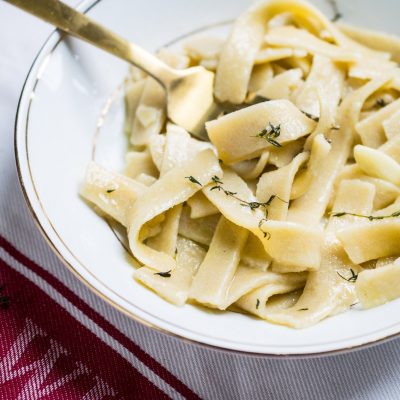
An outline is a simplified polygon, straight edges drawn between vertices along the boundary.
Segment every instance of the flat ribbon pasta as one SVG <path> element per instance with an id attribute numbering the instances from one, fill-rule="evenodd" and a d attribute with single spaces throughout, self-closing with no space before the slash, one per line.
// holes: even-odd
<path id="1" fill-rule="evenodd" d="M 160 177 L 162 177 L 169 171 L 174 168 L 179 167 L 194 157 L 201 151 L 212 147 L 211 145 L 194 139 L 182 128 L 172 124 L 168 124 L 167 129 L 162 162 L 160 168 Z M 147 241 L 147 245 L 153 249 L 173 256 L 175 251 L 181 214 L 182 208 L 182 204 L 178 204 L 173 208 L 167 211 L 165 215 L 165 219 L 162 224 L 160 233 Z"/>
<path id="2" fill-rule="evenodd" d="M 354 157 L 357 164 L 363 172 L 370 176 L 386 180 L 398 186 L 400 185 L 400 164 L 382 151 L 373 149 L 362 145 L 357 145 L 354 149 Z"/>
<path id="3" fill-rule="evenodd" d="M 240 256 L 248 236 L 248 231 L 232 223 L 222 216 L 217 226 L 208 251 L 193 280 L 189 295 L 191 299 L 208 306 L 222 309 L 226 308 L 225 301 L 226 293 L 240 261 Z"/>
<path id="4" fill-rule="evenodd" d="M 130 210 L 136 199 L 145 193 L 147 189 L 146 186 L 127 177 L 108 170 L 93 162 L 87 167 L 85 182 L 80 191 L 81 195 L 86 199 L 92 202 L 107 214 L 126 227 L 128 223 L 128 217 Z"/>
<path id="5" fill-rule="evenodd" d="M 196 140 L 183 128 L 167 121 L 167 99 L 164 89 L 150 76 L 133 66 L 125 82 L 125 131 L 130 138 L 124 175 L 110 171 L 94 163 L 90 164 L 81 194 L 99 210 L 114 219 L 119 229 L 127 228 L 127 242 L 139 267 L 135 273 L 135 279 L 169 302 L 181 306 L 188 301 L 221 310 L 244 311 L 276 324 L 302 329 L 345 310 L 360 299 L 364 308 L 375 306 L 400 296 L 399 242 L 400 232 L 400 73 L 396 60 L 400 55 L 400 40 L 389 36 L 334 24 L 314 7 L 302 0 L 262 0 L 251 7 L 235 23 L 228 39 L 197 36 L 188 39 L 179 53 L 169 48 L 158 51 L 158 57 L 174 68 L 202 67 L 216 72 L 214 94 L 221 107 L 220 114 L 205 124 L 210 142 Z"/>
<path id="6" fill-rule="evenodd" d="M 192 160 L 179 167 L 176 167 L 169 171 L 147 190 L 145 194 L 136 200 L 132 207 L 130 214 L 128 228 L 128 235 L 130 248 L 132 252 L 138 260 L 147 266 L 160 271 L 167 271 L 172 270 L 175 266 L 175 260 L 169 255 L 152 249 L 139 241 L 139 235 L 141 229 L 145 223 L 176 205 L 185 201 L 202 188 L 199 185 L 191 182 L 184 177 L 193 176 L 203 184 L 209 183 L 214 174 L 223 174 L 219 166 L 218 160 L 212 150 L 206 150 L 201 152 Z"/>
<path id="7" fill-rule="evenodd" d="M 384 52 L 390 53 L 392 59 L 397 62 L 400 62 L 400 42 L 399 38 L 393 35 L 373 31 L 368 29 L 356 27 L 346 24 L 340 21 L 338 24 L 339 29 L 349 37 L 364 45 L 376 50 Z"/>
<path id="8" fill-rule="evenodd" d="M 150 137 L 159 134 L 166 117 L 165 112 L 165 94 L 164 90 L 159 83 L 150 77 L 147 77 L 141 96 L 139 103 L 136 109 L 131 138 L 131 143 L 138 146 L 145 145 Z"/>
<path id="9" fill-rule="evenodd" d="M 380 209 L 386 206 L 394 201 L 400 194 L 400 189 L 396 186 L 382 179 L 374 178 L 364 174 L 360 168 L 356 164 L 352 164 L 344 167 L 338 175 L 334 184 L 334 188 L 333 192 L 335 192 L 339 186 L 340 182 L 346 179 L 355 179 L 364 181 L 372 184 L 375 188 L 375 194 L 373 208 L 376 209 Z"/>
<path id="10" fill-rule="evenodd" d="M 257 91 L 257 95 L 269 99 L 284 99 L 291 100 L 292 94 L 295 90 L 302 86 L 303 82 L 302 79 L 303 73 L 301 69 L 295 68 L 296 69 L 291 69 L 280 74 L 279 74 L 267 82 Z"/>
<path id="11" fill-rule="evenodd" d="M 382 145 L 386 140 L 383 128 L 383 122 L 388 119 L 400 110 L 400 100 L 398 100 L 384 107 L 377 112 L 359 122 L 356 126 L 356 132 L 360 135 L 362 143 L 366 146 L 376 148 Z"/>
<path id="12" fill-rule="evenodd" d="M 393 262 L 374 270 L 365 270 L 358 274 L 358 278 L 356 282 L 356 288 L 358 296 L 364 308 L 369 308 L 378 306 L 396 298 L 400 297 L 400 263 Z"/>
<path id="13" fill-rule="evenodd" d="M 271 263 L 272 259 L 266 252 L 262 243 L 256 235 L 250 233 L 245 246 L 242 253 L 241 258 L 241 263 L 245 266 L 263 271 L 266 271 Z"/>
<path id="14" fill-rule="evenodd" d="M 258 178 L 261 174 L 265 168 L 268 162 L 270 153 L 266 149 L 261 155 L 258 159 L 247 160 L 230 165 L 232 166 L 230 167 L 244 179 L 250 180 Z"/>
<path id="15" fill-rule="evenodd" d="M 272 311 L 266 311 L 263 317 L 272 322 L 290 326 L 296 328 L 304 328 L 314 324 L 324 318 L 347 309 L 356 300 L 354 284 L 344 278 L 350 272 L 350 268 L 354 271 L 359 271 L 360 267 L 352 263 L 349 259 L 335 236 L 337 230 L 353 222 L 355 217 L 347 216 L 341 219 L 331 216 L 325 237 L 320 268 L 316 271 L 310 272 L 303 292 L 296 304 L 284 310 Z M 344 210 L 357 213 L 371 213 L 374 193 L 374 187 L 367 183 L 359 181 L 344 181 L 340 186 L 334 208 L 335 213 Z M 352 194 L 357 192 L 357 198 Z"/>
<path id="16" fill-rule="evenodd" d="M 259 280 L 264 280 L 263 284 L 259 287 L 245 294 L 234 304 L 238 306 L 242 309 L 261 318 L 265 319 L 268 310 L 267 306 L 268 302 L 271 298 L 281 294 L 289 293 L 303 287 L 306 281 L 307 275 L 306 273 L 281 274 L 267 271 L 264 275 L 260 275 Z"/>
<path id="17" fill-rule="evenodd" d="M 227 164 L 256 157 L 265 149 L 275 147 L 270 142 L 263 137 L 257 136 L 260 132 L 273 126 L 279 127 L 280 133 L 278 142 L 282 144 L 292 141 L 309 134 L 315 126 L 315 122 L 302 113 L 290 102 L 286 100 L 276 100 L 265 102 L 251 106 L 224 116 L 216 120 L 212 121 L 206 123 L 206 128 L 211 141 L 217 149 L 220 157 Z"/>
<path id="18" fill-rule="evenodd" d="M 318 224 L 325 212 L 328 203 L 335 179 L 340 170 L 344 165 L 350 153 L 354 135 L 353 127 L 358 120 L 362 105 L 369 96 L 391 79 L 390 75 L 371 81 L 347 97 L 340 107 L 339 116 L 339 122 L 340 128 L 332 138 L 332 148 L 321 167 L 320 174 L 312 182 L 306 193 L 298 199 L 294 200 L 289 210 L 288 220 L 309 225 L 313 225 Z"/>
<path id="19" fill-rule="evenodd" d="M 190 211 L 187 207 L 183 207 L 179 227 L 179 234 L 184 237 L 192 240 L 203 245 L 209 246 L 216 227 L 220 218 L 220 213 L 204 217 L 200 217 L 195 219 L 191 218 Z"/>
<path id="20" fill-rule="evenodd" d="M 206 252 L 203 248 L 192 241 L 184 238 L 178 238 L 176 250 L 176 265 L 175 269 L 167 274 L 168 276 L 158 274 L 152 269 L 147 267 L 143 267 L 136 270 L 134 275 L 135 279 L 142 283 L 153 290 L 162 297 L 168 301 L 179 306 L 183 306 L 187 301 L 192 279 L 194 275 L 205 256 Z"/>
<path id="21" fill-rule="evenodd" d="M 400 163 L 400 135 L 397 135 L 388 140 L 388 141 L 379 148 L 379 150 L 386 154 L 399 163 Z"/>
<path id="22" fill-rule="evenodd" d="M 327 134 L 331 128 L 335 126 L 338 105 L 343 93 L 344 83 L 344 73 L 343 69 L 326 57 L 316 55 L 313 60 L 312 68 L 304 84 L 295 95 L 295 104 L 302 110 L 320 119 L 315 130 L 316 134 Z"/>
<path id="23" fill-rule="evenodd" d="M 206 196 L 220 211 L 223 216 L 239 226 L 243 227 L 247 229 L 260 239 L 267 253 L 273 258 L 279 262 L 286 264 L 296 265 L 300 269 L 318 269 L 320 261 L 320 248 L 322 236 L 322 231 L 318 228 L 313 228 L 294 223 L 279 221 L 265 220 L 265 215 L 261 209 L 252 209 L 243 205 L 244 203 L 236 199 L 239 198 L 247 202 L 255 202 L 256 199 L 244 181 L 231 170 L 224 169 L 223 186 L 227 190 L 236 194 L 236 198 L 225 194 L 225 192 L 220 190 L 211 190 L 213 186 L 211 185 L 204 188 L 203 192 Z"/>
<path id="24" fill-rule="evenodd" d="M 217 214 L 219 212 L 217 208 L 204 196 L 202 192 L 198 192 L 187 201 L 187 203 L 191 209 L 190 218 L 195 219 L 209 216 Z"/>
<path id="25" fill-rule="evenodd" d="M 147 150 L 141 152 L 137 151 L 128 152 L 126 155 L 126 164 L 124 174 L 131 178 L 136 178 L 141 175 L 145 174 L 152 177 L 158 177 L 158 171 L 156 167 L 153 162 L 150 152 Z"/>
<path id="26" fill-rule="evenodd" d="M 340 240 L 346 252 L 352 261 L 356 263 L 362 263 L 371 260 L 383 257 L 400 255 L 400 249 L 399 245 L 400 237 L 400 218 L 396 218 L 389 220 L 373 221 L 350 227 L 340 230 L 337 234 L 338 239 Z"/>
<path id="27" fill-rule="evenodd" d="M 331 145 L 327 141 L 325 137 L 321 133 L 320 135 L 315 136 L 313 141 L 309 159 L 308 162 L 307 169 L 299 172 L 296 177 L 291 188 L 290 199 L 295 199 L 300 197 L 308 190 L 311 183 L 317 176 L 324 161 L 331 149 Z"/>
<path id="28" fill-rule="evenodd" d="M 293 159 L 291 163 L 286 166 L 273 171 L 264 173 L 260 178 L 258 182 L 256 195 L 260 202 L 265 202 L 273 196 L 277 196 L 277 200 L 272 202 L 268 209 L 268 218 L 272 220 L 285 221 L 286 219 L 289 206 L 289 202 L 294 178 L 302 164 L 306 162 L 309 156 L 307 153 L 301 153 Z"/>
<path id="29" fill-rule="evenodd" d="M 373 52 L 349 39 L 338 30 L 325 16 L 312 6 L 300 0 L 270 0 L 261 2 L 253 6 L 236 21 L 229 38 L 222 49 L 216 75 L 215 95 L 221 101 L 227 101 L 233 103 L 242 103 L 245 99 L 253 64 L 264 38 L 266 22 L 276 15 L 290 10 L 294 18 L 299 17 L 304 21 L 311 21 L 322 30 L 329 32 L 335 42 L 345 48 L 376 56 L 376 52 Z M 349 51 L 348 60 L 354 60 L 354 55 Z M 278 26 L 273 29 L 280 29 Z"/>
<path id="30" fill-rule="evenodd" d="M 301 30 L 291 26 L 285 26 L 281 27 L 277 27 L 269 31 L 265 37 L 266 44 L 277 46 L 283 46 L 305 50 L 305 51 L 330 58 L 335 61 L 349 62 L 356 61 L 359 56 L 354 50 L 350 51 L 345 48 L 334 45 L 319 39 L 315 36 L 304 30 Z"/>

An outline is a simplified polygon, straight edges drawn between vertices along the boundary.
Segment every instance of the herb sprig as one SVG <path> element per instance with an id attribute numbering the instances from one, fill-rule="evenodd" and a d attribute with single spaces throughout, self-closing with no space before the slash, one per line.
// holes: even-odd
<path id="1" fill-rule="evenodd" d="M 301 112 L 309 118 L 316 122 L 320 122 L 319 121 L 320 118 L 309 113 L 305 111 L 301 110 Z"/>
<path id="2" fill-rule="evenodd" d="M 258 226 L 263 233 L 264 238 L 268 238 L 268 241 L 272 235 L 268 232 L 264 231 L 262 228 L 263 223 L 267 221 L 268 215 L 268 208 L 271 204 L 275 198 L 276 198 L 286 203 L 288 202 L 275 195 L 271 195 L 269 199 L 265 202 L 259 202 L 253 201 L 249 202 L 237 196 L 237 192 L 233 192 L 226 189 L 222 186 L 224 182 L 216 175 L 212 177 L 212 181 L 215 185 L 210 188 L 210 191 L 216 190 L 221 191 L 227 196 L 233 197 L 235 199 L 239 201 L 241 206 L 250 208 L 253 211 L 260 208 L 264 208 L 265 218 L 261 219 Z"/>
<path id="3" fill-rule="evenodd" d="M 234 198 L 239 201 L 242 206 L 248 207 L 253 210 L 260 208 L 264 208 L 267 216 L 268 214 L 268 208 L 271 204 L 274 199 L 277 198 L 282 201 L 286 203 L 287 202 L 276 195 L 271 195 L 269 199 L 265 202 L 258 202 L 254 201 L 250 202 L 246 201 L 237 196 L 237 192 L 233 192 L 225 189 L 221 180 L 218 176 L 212 176 L 212 182 L 216 184 L 210 188 L 210 191 L 216 190 L 221 191 L 225 193 L 225 195 L 230 196 Z"/>
<path id="4" fill-rule="evenodd" d="M 189 180 L 189 181 L 202 187 L 203 186 L 197 179 L 192 176 L 187 176 L 184 178 Z"/>
<path id="5" fill-rule="evenodd" d="M 154 275 L 158 275 L 162 277 L 167 278 L 171 277 L 171 271 L 173 270 L 170 270 L 166 272 L 162 272 L 154 273 Z"/>
<path id="6" fill-rule="evenodd" d="M 376 105 L 380 107 L 384 107 L 388 104 L 387 103 L 384 98 L 379 98 L 378 100 L 377 98 Z"/>
<path id="7" fill-rule="evenodd" d="M 355 273 L 353 269 L 350 269 L 351 275 L 351 277 L 347 278 L 342 275 L 337 271 L 337 274 L 343 279 L 349 282 L 356 282 L 356 281 L 358 277 L 358 273 Z"/>
<path id="8" fill-rule="evenodd" d="M 340 11 L 336 0 L 328 0 L 333 10 L 334 14 L 335 15 L 331 18 L 331 22 L 335 22 L 343 17 L 343 15 Z"/>
<path id="9" fill-rule="evenodd" d="M 258 226 L 261 231 L 263 234 L 264 238 L 267 238 L 268 241 L 271 237 L 271 234 L 269 232 L 265 231 L 262 229 L 263 223 L 268 221 L 267 218 L 264 218 L 260 220 Z"/>
<path id="10" fill-rule="evenodd" d="M 335 22 L 342 18 L 343 15 L 339 12 L 336 12 L 334 16 L 332 17 L 331 22 Z"/>
<path id="11" fill-rule="evenodd" d="M 393 218 L 400 217 L 400 210 L 398 210 L 389 215 L 379 216 L 365 215 L 353 213 L 343 212 L 332 213 L 331 215 L 334 217 L 338 217 L 347 216 L 345 215 L 351 216 L 368 219 L 370 221 L 377 220 L 381 220 L 389 218 Z"/>
<path id="12" fill-rule="evenodd" d="M 1 286 L 0 287 L 0 308 L 2 308 L 4 310 L 8 309 L 10 305 L 10 297 L 3 295 L 3 293 L 5 286 L 3 285 Z"/>
<path id="13" fill-rule="evenodd" d="M 279 137 L 281 133 L 281 126 L 280 124 L 275 126 L 270 121 L 268 125 L 268 126 L 255 135 L 255 137 L 264 138 L 267 142 L 276 147 L 282 147 L 282 146 L 278 141 L 274 140 Z"/>

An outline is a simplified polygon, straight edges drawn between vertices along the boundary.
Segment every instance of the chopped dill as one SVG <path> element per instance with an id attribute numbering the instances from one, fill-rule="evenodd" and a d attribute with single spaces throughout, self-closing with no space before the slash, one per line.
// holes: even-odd
<path id="1" fill-rule="evenodd" d="M 378 100 L 377 98 L 376 105 L 380 107 L 385 107 L 387 104 L 388 103 L 384 100 L 386 99 L 380 98 Z"/>
<path id="2" fill-rule="evenodd" d="M 332 17 L 331 22 L 335 22 L 342 18 L 343 16 L 340 12 L 336 12 L 334 16 Z"/>
<path id="3" fill-rule="evenodd" d="M 357 278 L 358 278 L 358 274 L 355 273 L 353 269 L 350 269 L 351 275 L 351 277 L 347 278 L 342 275 L 338 272 L 337 273 L 341 278 L 349 282 L 356 282 Z"/>
<path id="4" fill-rule="evenodd" d="M 203 186 L 197 179 L 192 176 L 187 176 L 184 178 L 189 180 L 189 181 L 202 187 Z"/>
<path id="5" fill-rule="evenodd" d="M 257 137 L 262 138 L 266 140 L 267 142 L 276 147 L 282 147 L 282 146 L 278 141 L 274 140 L 279 137 L 281 133 L 281 126 L 280 124 L 275 126 L 270 121 L 268 125 L 268 126 L 254 136 Z"/>
<path id="6" fill-rule="evenodd" d="M 368 219 L 370 221 L 377 220 L 381 220 L 389 218 L 393 218 L 400 217 L 400 210 L 396 211 L 389 215 L 381 216 L 364 215 L 352 213 L 344 212 L 331 213 L 333 214 L 330 214 L 334 217 L 338 217 L 347 216 L 345 215 L 351 216 Z"/>
<path id="7" fill-rule="evenodd" d="M 212 182 L 216 184 L 210 188 L 210 192 L 214 190 L 225 192 L 225 195 L 230 196 L 234 198 L 239 201 L 242 206 L 248 207 L 253 210 L 260 208 L 264 208 L 267 213 L 267 208 L 271 205 L 272 201 L 276 198 L 286 203 L 287 202 L 276 195 L 271 195 L 269 199 L 265 202 L 261 202 L 251 201 L 251 202 L 244 200 L 237 196 L 237 192 L 228 191 L 223 187 L 223 183 L 218 176 L 212 176 Z"/>
<path id="8" fill-rule="evenodd" d="M 265 231 L 262 229 L 263 223 L 269 221 L 265 218 L 260 220 L 258 226 L 262 233 L 263 233 L 263 237 L 267 239 L 268 240 L 270 240 L 271 236 L 271 234 L 269 232 Z"/>
<path id="9" fill-rule="evenodd" d="M 162 277 L 167 278 L 171 277 L 171 270 L 170 270 L 166 272 L 162 272 L 154 273 L 154 275 L 158 275 Z"/>
<path id="10" fill-rule="evenodd" d="M 223 181 L 217 176 L 212 176 L 212 182 L 216 184 L 210 188 L 210 191 L 215 191 L 213 190 L 221 191 L 227 196 L 233 197 L 235 199 L 239 201 L 241 206 L 251 208 L 249 209 L 253 211 L 260 208 L 264 209 L 265 214 L 265 218 L 261 219 L 258 226 L 263 233 L 264 237 L 269 240 L 271 236 L 269 232 L 265 232 L 262 228 L 263 222 L 267 221 L 268 213 L 268 208 L 271 204 L 275 198 L 276 198 L 283 202 L 288 203 L 276 195 L 271 195 L 269 199 L 265 202 L 249 201 L 244 200 L 237 196 L 237 192 L 233 192 L 228 190 L 223 187 Z"/>
<path id="11" fill-rule="evenodd" d="M 316 122 L 319 122 L 319 117 L 313 115 L 305 111 L 301 110 L 301 112 L 309 118 Z"/>

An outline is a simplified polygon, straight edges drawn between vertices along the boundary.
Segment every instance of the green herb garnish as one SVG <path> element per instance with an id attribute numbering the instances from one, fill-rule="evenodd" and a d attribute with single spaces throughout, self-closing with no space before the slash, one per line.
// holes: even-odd
<path id="1" fill-rule="evenodd" d="M 334 217 L 338 217 L 347 216 L 345 215 L 351 216 L 368 219 L 370 221 L 377 220 L 381 220 L 389 218 L 393 218 L 400 217 L 400 210 L 398 211 L 391 213 L 393 214 L 382 216 L 377 216 L 356 214 L 354 213 L 342 212 L 332 213 L 331 215 Z"/>
<path id="2" fill-rule="evenodd" d="M 268 208 L 271 204 L 274 199 L 276 198 L 286 203 L 288 202 L 275 195 L 271 195 L 269 199 L 265 202 L 247 201 L 237 196 L 237 192 L 233 192 L 228 190 L 223 187 L 223 183 L 218 176 L 212 176 L 212 182 L 216 184 L 210 188 L 210 191 L 216 190 L 218 191 L 222 191 L 226 196 L 230 196 L 239 201 L 241 206 L 250 208 L 253 211 L 259 208 L 263 208 L 265 213 L 265 218 L 261 219 L 258 226 L 263 233 L 264 237 L 268 237 L 268 241 L 271 236 L 269 232 L 265 232 L 262 228 L 262 224 L 267 221 L 268 213 Z"/>
<path id="3" fill-rule="evenodd" d="M 265 139 L 267 142 L 276 147 L 282 147 L 282 145 L 278 142 L 275 139 L 279 137 L 281 132 L 281 126 L 280 124 L 275 126 L 270 122 L 269 121 L 269 125 L 261 131 L 254 136 L 257 137 Z"/>
<path id="4" fill-rule="evenodd" d="M 298 311 L 305 311 L 310 309 L 307 308 L 302 308 L 300 309 L 296 310 Z"/>
<path id="5" fill-rule="evenodd" d="M 336 12 L 334 16 L 332 17 L 331 22 L 335 22 L 342 18 L 343 15 L 339 12 Z"/>
<path id="6" fill-rule="evenodd" d="M 256 309 L 258 309 L 260 304 L 260 300 L 258 299 L 257 298 L 256 305 Z"/>
<path id="7" fill-rule="evenodd" d="M 263 223 L 269 221 L 265 218 L 260 220 L 258 226 L 261 231 L 263 234 L 264 238 L 267 238 L 267 240 L 270 240 L 271 236 L 272 235 L 268 232 L 263 230 L 262 227 Z"/>
<path id="8" fill-rule="evenodd" d="M 108 194 L 113 192 L 117 189 L 108 189 L 106 192 L 107 192 Z"/>
<path id="9" fill-rule="evenodd" d="M 331 18 L 331 22 L 335 22 L 341 18 L 343 17 L 342 13 L 340 13 L 338 5 L 336 0 L 328 0 L 333 10 L 334 14 L 335 15 Z"/>
<path id="10" fill-rule="evenodd" d="M 171 277 L 171 271 L 173 270 L 170 270 L 166 272 L 162 272 L 154 273 L 154 275 L 158 275 L 162 277 L 167 278 Z"/>
<path id="11" fill-rule="evenodd" d="M 244 200 L 237 196 L 237 192 L 233 192 L 225 189 L 221 180 L 218 176 L 213 176 L 211 181 L 217 185 L 210 188 L 210 192 L 214 190 L 225 192 L 223 193 L 228 196 L 232 197 L 239 201 L 242 206 L 248 207 L 253 210 L 260 208 L 264 208 L 267 216 L 267 208 L 271 205 L 272 201 L 276 198 L 286 203 L 286 201 L 275 195 L 271 195 L 269 199 L 265 202 L 254 202 L 256 201 L 249 202 Z"/>
<path id="12" fill-rule="evenodd" d="M 341 278 L 349 282 L 356 282 L 357 278 L 358 278 L 358 274 L 355 273 L 353 269 L 350 269 L 351 275 L 351 277 L 347 278 L 346 278 L 338 272 L 337 273 Z"/>
<path id="13" fill-rule="evenodd" d="M 309 118 L 316 122 L 319 122 L 319 117 L 313 115 L 305 111 L 301 110 L 301 112 Z"/>
<path id="14" fill-rule="evenodd" d="M 212 178 L 212 182 L 216 183 L 217 184 L 223 184 L 223 183 L 218 176 L 214 175 Z"/>
<path id="15" fill-rule="evenodd" d="M 380 98 L 376 101 L 376 105 L 380 107 L 385 107 L 387 104 L 388 103 L 384 100 L 386 99 Z"/>
<path id="16" fill-rule="evenodd" d="M 202 187 L 203 186 L 197 179 L 192 176 L 186 176 L 185 178 L 189 180 L 189 181 Z"/>

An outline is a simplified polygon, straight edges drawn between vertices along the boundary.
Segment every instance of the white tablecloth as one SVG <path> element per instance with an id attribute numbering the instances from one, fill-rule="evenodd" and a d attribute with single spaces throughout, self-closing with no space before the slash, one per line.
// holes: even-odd
<path id="1" fill-rule="evenodd" d="M 4 2 L 0 2 L 0 235 L 3 239 L 0 256 L 7 264 L 16 269 L 20 268 L 25 275 L 29 277 L 29 262 L 24 266 L 16 250 L 8 251 L 10 244 L 49 273 L 81 299 L 99 315 L 114 326 L 140 348 L 134 351 L 122 341 L 118 342 L 111 333 L 105 333 L 96 325 L 92 330 L 104 342 L 118 352 L 142 375 L 162 392 L 172 398 L 236 399 L 364 399 L 400 399 L 400 339 L 351 353 L 312 359 L 277 359 L 249 357 L 215 351 L 185 343 L 145 327 L 129 319 L 95 296 L 66 269 L 52 252 L 33 222 L 20 189 L 16 171 L 13 146 L 14 122 L 18 99 L 25 78 L 31 64 L 41 45 L 51 31 L 51 27 L 23 13 Z M 0 399 L 13 400 L 2 391 L 4 377 L 1 361 L 5 355 L 0 352 Z M 67 310 L 75 319 L 82 320 L 81 311 L 72 308 Z M 43 283 L 42 288 L 55 298 L 59 295 Z M 45 398 L 54 399 L 64 398 L 55 390 Z M 0 325 L 0 343 L 7 333 Z M 163 366 L 155 368 L 152 363 Z M 131 398 L 137 398 L 133 392 Z"/>

